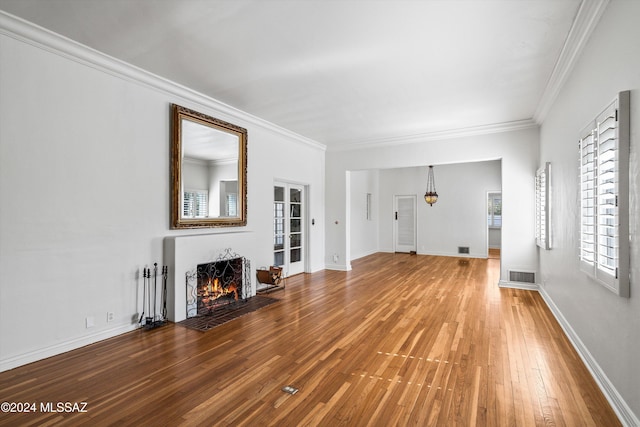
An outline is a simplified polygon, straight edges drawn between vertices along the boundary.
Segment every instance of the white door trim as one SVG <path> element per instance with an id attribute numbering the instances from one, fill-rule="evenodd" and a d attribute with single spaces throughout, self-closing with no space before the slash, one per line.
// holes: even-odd
<path id="1" fill-rule="evenodd" d="M 272 187 L 283 187 L 285 192 L 284 249 L 283 253 L 284 259 L 283 268 L 285 277 L 309 271 L 309 259 L 308 255 L 309 241 L 309 206 L 308 198 L 309 189 L 308 185 L 280 180 L 275 180 Z M 301 192 L 301 201 L 300 205 L 301 209 L 300 225 L 301 229 L 300 232 L 302 240 L 301 249 L 301 260 L 295 263 L 291 263 L 290 258 L 291 241 L 290 237 L 292 234 L 290 227 L 291 208 L 290 193 L 291 188 L 299 189 Z M 275 228 L 272 233 L 275 233 Z"/>
<path id="2" fill-rule="evenodd" d="M 417 251 L 417 195 L 394 195 L 394 203 L 393 210 L 394 214 L 393 221 L 393 230 L 394 234 L 393 238 L 394 252 L 401 252 L 408 253 Z M 403 224 L 410 227 L 404 231 L 400 228 L 405 220 L 409 222 Z"/>

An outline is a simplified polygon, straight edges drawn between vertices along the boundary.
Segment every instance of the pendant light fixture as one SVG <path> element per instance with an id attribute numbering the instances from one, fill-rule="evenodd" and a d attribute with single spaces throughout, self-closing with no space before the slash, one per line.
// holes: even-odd
<path id="1" fill-rule="evenodd" d="M 426 192 L 424 196 L 425 202 L 432 206 L 437 202 L 438 196 L 435 187 L 434 174 L 432 165 L 430 165 L 428 170 L 427 187 Z"/>

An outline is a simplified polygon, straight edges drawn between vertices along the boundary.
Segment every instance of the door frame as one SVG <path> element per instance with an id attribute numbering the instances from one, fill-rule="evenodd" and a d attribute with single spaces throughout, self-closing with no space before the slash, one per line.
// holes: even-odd
<path id="1" fill-rule="evenodd" d="M 398 202 L 399 198 L 411 198 L 413 202 L 413 214 L 414 244 L 413 248 L 407 252 L 403 250 L 402 253 L 411 253 L 412 251 L 417 253 L 418 243 L 417 216 L 417 194 L 397 194 L 393 196 L 393 241 L 393 248 L 394 252 L 398 252 L 398 222 L 397 218 L 398 208 Z"/>
<path id="2" fill-rule="evenodd" d="M 310 271 L 309 249 L 310 245 L 309 241 L 310 237 L 309 202 L 309 185 L 302 183 L 279 179 L 273 181 L 272 189 L 277 186 L 281 186 L 285 188 L 285 192 L 289 191 L 290 186 L 301 188 L 302 192 L 302 200 L 301 204 L 302 210 L 301 222 L 302 232 L 302 262 L 302 271 L 296 271 L 293 275 L 302 273 L 306 273 Z M 283 273 L 284 277 L 290 277 L 289 246 L 288 240 L 284 240 L 288 242 L 285 246 L 285 262 L 283 266 Z M 286 226 L 285 231 L 285 239 L 287 239 L 289 232 L 289 223 L 285 221 Z M 272 246 L 272 260 L 273 258 L 273 244 Z M 289 195 L 284 199 L 288 201 Z M 272 230 L 272 239 L 274 234 L 274 230 Z M 275 202 L 272 197 L 272 204 Z M 290 218 L 287 214 L 285 218 Z"/>
<path id="3" fill-rule="evenodd" d="M 486 255 L 489 259 L 490 248 L 491 250 L 490 240 L 490 236 L 491 230 L 497 227 L 491 227 L 488 223 L 488 212 L 484 211 L 486 212 L 485 218 L 486 230 Z M 499 194 L 502 202 L 502 190 L 495 190 L 491 191 L 486 191 L 486 198 L 485 202 L 487 207 L 487 209 L 489 205 L 489 201 L 493 199 L 493 196 Z M 500 230 L 500 255 L 502 252 L 502 224 L 503 216 L 501 213 L 501 224 L 499 228 Z"/>

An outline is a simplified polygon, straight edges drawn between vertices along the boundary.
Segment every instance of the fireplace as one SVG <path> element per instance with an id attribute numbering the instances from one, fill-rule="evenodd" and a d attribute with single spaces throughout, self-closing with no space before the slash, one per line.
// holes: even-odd
<path id="1" fill-rule="evenodd" d="M 187 309 L 187 318 L 209 315 L 231 304 L 239 304 L 245 301 L 249 297 L 250 275 L 250 265 L 247 259 L 227 249 L 213 261 L 196 265 L 195 269 L 186 273 Z"/>

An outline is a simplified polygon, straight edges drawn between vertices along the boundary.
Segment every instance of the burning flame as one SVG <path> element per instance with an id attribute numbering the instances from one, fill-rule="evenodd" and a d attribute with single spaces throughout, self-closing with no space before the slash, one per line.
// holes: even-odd
<path id="1" fill-rule="evenodd" d="M 234 299 L 237 301 L 239 297 L 237 285 L 233 282 L 225 289 L 220 283 L 219 278 L 214 278 L 213 280 L 209 279 L 207 282 L 206 286 L 203 287 L 202 293 L 202 297 L 207 300 L 210 298 L 214 300 L 233 293 L 234 295 Z"/>

